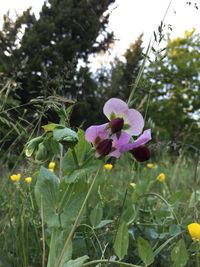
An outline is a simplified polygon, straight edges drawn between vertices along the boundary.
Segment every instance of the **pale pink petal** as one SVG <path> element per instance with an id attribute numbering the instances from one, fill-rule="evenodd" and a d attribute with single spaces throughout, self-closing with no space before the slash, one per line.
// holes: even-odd
<path id="1" fill-rule="evenodd" d="M 86 141 L 90 142 L 90 143 L 94 144 L 96 138 L 99 137 L 101 137 L 99 138 L 103 140 L 107 138 L 108 138 L 109 134 L 106 128 L 108 124 L 107 122 L 106 124 L 90 126 L 90 127 L 86 129 L 85 136 Z"/>
<path id="2" fill-rule="evenodd" d="M 145 144 L 149 141 L 151 140 L 151 129 L 148 129 L 147 131 L 146 129 L 140 137 L 136 139 L 134 143 L 125 144 L 121 146 L 120 151 L 122 153 L 126 151 L 129 151 L 135 148 Z"/>
<path id="3" fill-rule="evenodd" d="M 134 109 L 129 109 L 127 113 L 127 121 L 129 125 L 129 128 L 126 130 L 125 131 L 129 134 L 134 136 L 138 136 L 142 132 L 144 125 L 144 121 L 143 117 L 140 112 Z"/>
<path id="4" fill-rule="evenodd" d="M 113 114 L 117 117 L 121 115 L 126 114 L 128 110 L 128 106 L 127 103 L 126 103 L 120 99 L 116 98 L 110 98 L 105 104 L 103 108 L 103 112 L 108 119 L 111 120 L 111 115 Z"/>

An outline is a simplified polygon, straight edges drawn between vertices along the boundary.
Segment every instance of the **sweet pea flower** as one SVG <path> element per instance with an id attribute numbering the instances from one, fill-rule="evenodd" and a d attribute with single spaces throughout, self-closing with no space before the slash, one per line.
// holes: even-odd
<path id="1" fill-rule="evenodd" d="M 117 98 L 112 98 L 106 102 L 103 108 L 104 115 L 109 119 L 109 122 L 101 125 L 95 125 L 88 128 L 85 133 L 85 138 L 88 142 L 92 143 L 95 148 L 96 152 L 96 157 L 109 156 L 119 158 L 123 152 L 129 151 L 133 154 L 138 161 L 144 161 L 150 158 L 150 151 L 143 145 L 151 139 L 151 134 L 150 130 L 146 130 L 142 135 L 142 132 L 144 125 L 144 120 L 141 114 L 137 110 L 133 109 L 129 109 L 127 103 Z M 141 136 L 132 143 L 130 141 L 132 137 L 141 135 Z"/>
<path id="2" fill-rule="evenodd" d="M 112 134 L 119 133 L 117 132 L 123 131 L 130 135 L 131 136 L 136 136 L 140 135 L 143 129 L 144 125 L 144 120 L 141 114 L 141 113 L 134 109 L 129 109 L 127 103 L 126 103 L 120 99 L 116 98 L 110 98 L 105 104 L 103 108 L 103 111 L 105 115 L 109 120 L 110 121 L 108 125 L 110 129 Z"/>
<path id="3" fill-rule="evenodd" d="M 145 130 L 142 135 L 141 135 L 132 143 L 127 143 L 121 146 L 120 151 L 122 153 L 128 151 L 133 154 L 137 161 L 142 162 L 143 162 L 149 159 L 151 155 L 149 149 L 145 146 L 144 146 L 147 142 L 151 140 L 151 130 L 149 129 L 147 130 Z"/>
<path id="4" fill-rule="evenodd" d="M 96 152 L 96 157 L 106 156 L 110 156 L 118 158 L 120 157 L 122 153 L 121 151 L 121 147 L 130 141 L 131 136 L 124 132 L 123 131 L 119 137 L 115 134 L 111 135 L 108 129 L 108 123 L 105 124 L 91 126 L 86 130 L 85 134 L 85 138 L 88 142 L 92 143 L 95 148 Z"/>

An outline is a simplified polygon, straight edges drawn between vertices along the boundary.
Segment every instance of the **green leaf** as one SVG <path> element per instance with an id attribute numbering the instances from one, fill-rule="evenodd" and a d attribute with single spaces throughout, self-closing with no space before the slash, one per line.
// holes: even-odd
<path id="1" fill-rule="evenodd" d="M 69 128 L 65 127 L 66 128 L 61 129 L 63 128 L 55 128 L 53 131 L 53 138 L 59 142 L 68 145 L 66 146 L 75 145 L 78 141 L 78 137 L 77 133 Z"/>
<path id="2" fill-rule="evenodd" d="M 64 264 L 62 267 L 81 267 L 84 262 L 90 258 L 86 255 L 83 256 L 78 258 L 74 260 L 71 260 Z"/>
<path id="3" fill-rule="evenodd" d="M 63 227 L 66 231 L 70 231 L 71 228 L 77 216 L 86 195 L 87 191 L 87 184 L 84 180 L 78 183 L 68 185 L 64 182 L 60 183 L 58 177 L 47 169 L 43 167 L 41 167 L 40 171 L 35 188 L 35 193 L 37 204 L 41 210 L 41 203 L 42 201 L 44 215 L 44 219 L 48 226 L 56 228 Z"/>
<path id="4" fill-rule="evenodd" d="M 60 153 L 61 148 L 61 144 L 59 142 L 52 138 L 50 138 L 49 141 L 49 150 L 51 157 L 51 158 L 56 155 L 59 155 Z"/>
<path id="5" fill-rule="evenodd" d="M 43 128 L 45 132 L 52 132 L 55 128 L 59 127 L 63 127 L 64 126 L 57 124 L 53 123 L 49 123 L 51 124 L 48 124 L 41 127 Z"/>
<path id="6" fill-rule="evenodd" d="M 181 229 L 179 225 L 172 224 L 169 229 L 169 234 L 172 236 L 174 236 L 180 233 L 181 233 Z"/>
<path id="7" fill-rule="evenodd" d="M 72 171 L 69 175 L 64 176 L 65 181 L 66 183 L 70 183 L 74 182 L 79 179 L 85 177 L 85 176 L 90 174 L 90 173 L 95 171 L 96 170 L 96 166 L 94 167 L 95 166 L 90 166 L 88 167 L 83 168 L 79 169 L 76 169 Z"/>
<path id="8" fill-rule="evenodd" d="M 186 266 L 187 263 L 189 258 L 188 255 L 187 249 L 186 248 L 185 243 L 183 239 L 180 239 L 175 246 L 171 252 L 171 258 L 174 263 L 176 267 L 181 267 Z"/>
<path id="9" fill-rule="evenodd" d="M 74 148 L 78 161 L 80 167 L 77 170 L 77 166 L 74 160 L 71 149 L 69 149 L 65 155 L 63 160 L 62 163 L 62 168 L 63 174 L 67 183 L 70 183 L 75 181 L 86 176 L 86 175 L 90 175 L 91 173 L 96 171 L 99 166 L 100 162 L 91 157 L 91 146 L 85 139 L 84 131 L 83 131 L 79 129 L 78 132 L 78 137 L 79 141 L 78 142 L 75 146 Z"/>
<path id="10" fill-rule="evenodd" d="M 69 233 L 68 231 L 60 231 L 60 228 L 58 231 L 58 235 L 56 240 L 56 244 L 55 245 L 56 249 L 55 254 L 56 252 L 56 259 L 57 257 L 57 260 L 60 255 L 67 237 Z M 61 265 L 62 267 L 64 263 L 69 261 L 70 259 L 71 261 L 72 255 L 72 241 L 70 241 L 70 242 L 66 249 L 61 262 Z"/>
<path id="11" fill-rule="evenodd" d="M 69 234 L 69 231 L 61 231 L 61 229 L 59 229 L 51 228 L 51 238 L 53 238 L 53 240 L 51 240 L 51 243 L 49 253 L 48 262 L 47 267 L 54 266 L 55 266 L 55 263 L 58 259 L 62 251 L 66 238 Z M 65 251 L 61 261 L 60 266 L 64 266 L 62 265 L 72 259 L 72 242 L 70 241 Z"/>
<path id="12" fill-rule="evenodd" d="M 113 222 L 113 220 L 103 220 L 95 227 L 93 228 L 95 229 L 99 229 L 104 227 L 109 224 Z"/>
<path id="13" fill-rule="evenodd" d="M 66 228 L 70 230 L 76 218 L 84 200 L 87 193 L 88 187 L 87 183 L 81 180 L 80 182 L 68 185 L 67 184 L 68 188 L 68 197 L 65 202 L 64 205 L 63 210 L 61 214 L 61 225 L 65 230 Z"/>
<path id="14" fill-rule="evenodd" d="M 37 148 L 40 142 L 42 142 L 43 138 L 43 136 L 39 136 L 39 137 L 34 138 L 27 143 L 25 147 L 25 154 L 27 157 L 31 157 L 33 153 Z"/>
<path id="15" fill-rule="evenodd" d="M 99 202 L 91 212 L 90 215 L 90 221 L 93 227 L 94 226 L 100 225 L 98 224 L 101 222 L 103 215 L 103 211 L 102 204 Z"/>
<path id="16" fill-rule="evenodd" d="M 129 205 L 124 211 L 122 215 L 124 222 L 125 220 L 128 225 L 130 224 L 135 220 L 136 214 L 135 206 L 133 205 Z"/>
<path id="17" fill-rule="evenodd" d="M 151 246 L 149 242 L 141 237 L 138 237 L 137 242 L 137 244 L 139 256 L 144 263 L 146 267 L 147 266 L 153 263 L 154 261 L 154 254 Z"/>
<path id="18" fill-rule="evenodd" d="M 46 146 L 45 147 L 44 142 L 43 142 L 39 144 L 38 149 L 35 155 L 35 160 L 41 163 L 46 161 L 47 160 L 48 152 Z"/>
<path id="19" fill-rule="evenodd" d="M 124 222 L 122 222 L 119 227 L 117 231 L 115 242 L 113 247 L 116 254 L 121 261 L 127 253 L 128 248 L 129 244 L 129 237 L 127 224 Z"/>
<path id="20" fill-rule="evenodd" d="M 48 224 L 49 227 L 58 227 L 60 226 L 59 219 L 57 211 L 58 203 L 58 192 L 59 192 L 58 188 L 59 182 L 58 177 L 47 169 L 41 166 L 40 170 L 35 187 L 35 195 L 38 206 L 41 210 L 41 204 L 42 206 L 43 213 L 44 217 L 44 221 Z"/>
<path id="21" fill-rule="evenodd" d="M 78 137 L 79 141 L 78 143 L 75 147 L 75 151 L 77 155 L 79 164 L 81 167 L 82 165 L 85 161 L 86 160 L 87 160 L 90 154 L 89 154 L 91 151 L 91 147 L 90 143 L 88 143 L 85 139 L 85 132 L 83 130 L 79 129 L 78 130 Z"/>

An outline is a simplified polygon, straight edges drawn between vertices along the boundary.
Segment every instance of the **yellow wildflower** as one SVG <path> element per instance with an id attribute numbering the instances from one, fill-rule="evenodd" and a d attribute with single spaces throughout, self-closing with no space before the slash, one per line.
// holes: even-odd
<path id="1" fill-rule="evenodd" d="M 147 168 L 151 169 L 155 168 L 154 164 L 152 163 L 148 163 L 147 166 Z"/>
<path id="2" fill-rule="evenodd" d="M 21 174 L 14 174 L 10 176 L 10 179 L 14 182 L 18 182 L 21 178 Z"/>
<path id="3" fill-rule="evenodd" d="M 157 180 L 160 182 L 164 182 L 166 178 L 166 175 L 164 173 L 160 173 L 157 177 Z"/>
<path id="4" fill-rule="evenodd" d="M 32 177 L 26 177 L 25 180 L 26 183 L 30 184 L 32 181 Z"/>
<path id="5" fill-rule="evenodd" d="M 136 183 L 132 182 L 131 181 L 130 186 L 133 187 L 134 190 L 136 187 Z"/>
<path id="6" fill-rule="evenodd" d="M 200 224 L 198 223 L 192 223 L 188 225 L 188 230 L 191 237 L 193 241 L 197 241 L 200 242 Z"/>
<path id="7" fill-rule="evenodd" d="M 104 169 L 107 171 L 111 171 L 111 170 L 113 167 L 114 166 L 110 163 L 104 165 Z"/>
<path id="8" fill-rule="evenodd" d="M 51 172 L 54 172 L 55 166 L 56 165 L 55 162 L 52 161 L 50 162 L 48 167 Z"/>

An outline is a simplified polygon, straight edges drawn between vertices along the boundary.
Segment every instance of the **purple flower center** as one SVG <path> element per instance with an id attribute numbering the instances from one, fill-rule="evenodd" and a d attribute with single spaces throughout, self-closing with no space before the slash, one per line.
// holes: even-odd
<path id="1" fill-rule="evenodd" d="M 151 156 L 150 150 L 146 147 L 144 146 L 140 146 L 135 148 L 130 151 L 133 156 L 134 156 L 137 161 L 142 162 L 149 160 Z"/>
<path id="2" fill-rule="evenodd" d="M 112 134 L 114 134 L 122 130 L 124 125 L 124 121 L 123 118 L 116 118 L 112 119 L 109 123 L 109 125 L 111 129 Z"/>
<path id="3" fill-rule="evenodd" d="M 107 139 L 100 141 L 96 147 L 96 149 L 97 153 L 101 156 L 105 156 L 109 154 L 111 152 L 112 148 L 112 140 L 110 139 Z"/>

